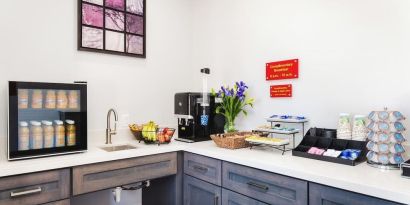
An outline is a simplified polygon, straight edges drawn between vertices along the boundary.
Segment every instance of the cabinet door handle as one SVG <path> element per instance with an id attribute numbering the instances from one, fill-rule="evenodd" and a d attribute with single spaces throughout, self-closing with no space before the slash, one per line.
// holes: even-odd
<path id="1" fill-rule="evenodd" d="M 219 203 L 219 196 L 215 196 L 214 199 L 214 205 L 218 205 Z"/>
<path id="2" fill-rule="evenodd" d="M 260 184 L 252 181 L 246 183 L 248 184 L 248 185 L 262 190 L 267 191 L 269 190 L 269 187 L 265 185 Z"/>
<path id="3" fill-rule="evenodd" d="M 195 165 L 193 166 L 195 170 L 202 172 L 207 172 L 208 170 L 209 169 L 201 166 Z"/>
<path id="4" fill-rule="evenodd" d="M 10 192 L 10 196 L 13 198 L 15 197 L 19 197 L 33 194 L 42 192 L 42 188 L 40 187 L 36 187 L 38 188 L 35 188 L 28 190 L 17 192 L 13 192 L 15 191 Z"/>

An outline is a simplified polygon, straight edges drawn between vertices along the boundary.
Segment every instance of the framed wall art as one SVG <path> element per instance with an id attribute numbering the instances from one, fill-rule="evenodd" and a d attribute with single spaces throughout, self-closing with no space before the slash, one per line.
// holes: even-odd
<path id="1" fill-rule="evenodd" d="M 146 0 L 78 0 L 78 50 L 121 55 L 145 58 L 146 56 Z"/>

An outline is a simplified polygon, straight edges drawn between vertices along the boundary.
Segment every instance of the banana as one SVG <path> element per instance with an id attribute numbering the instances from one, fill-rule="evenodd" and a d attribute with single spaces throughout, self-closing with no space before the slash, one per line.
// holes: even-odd
<path id="1" fill-rule="evenodd" d="M 150 123 L 150 128 L 151 140 L 153 141 L 157 141 L 156 136 L 156 126 L 154 122 L 152 120 Z"/>
<path id="2" fill-rule="evenodd" d="M 156 133 L 157 125 L 152 121 L 151 121 L 146 124 L 142 126 L 142 134 L 145 139 L 149 141 L 157 141 Z"/>
<path id="3" fill-rule="evenodd" d="M 147 138 L 147 131 L 146 133 L 147 129 L 147 127 L 148 126 L 144 125 L 143 124 L 142 133 L 143 138 Z"/>
<path id="4" fill-rule="evenodd" d="M 152 120 L 149 124 L 149 139 L 152 141 L 154 141 L 154 138 L 152 130 L 153 123 Z"/>
<path id="5" fill-rule="evenodd" d="M 140 126 L 136 124 L 130 124 L 129 127 L 132 131 L 142 131 L 142 126 Z"/>
<path id="6" fill-rule="evenodd" d="M 148 141 L 156 141 L 158 140 L 156 132 L 158 128 L 158 124 L 157 126 L 154 121 L 149 121 L 149 122 L 140 126 L 136 124 L 130 124 L 129 127 L 132 131 L 141 131 L 143 138 L 147 140 Z"/>

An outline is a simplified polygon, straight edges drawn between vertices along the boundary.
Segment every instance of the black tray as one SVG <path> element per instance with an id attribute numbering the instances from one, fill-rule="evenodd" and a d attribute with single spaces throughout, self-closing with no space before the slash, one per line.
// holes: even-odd
<path id="1" fill-rule="evenodd" d="M 402 176 L 406 178 L 410 178 L 410 160 L 406 161 L 406 162 L 401 164 L 400 166 L 402 171 Z"/>
<path id="2" fill-rule="evenodd" d="M 319 128 L 313 127 L 315 128 L 310 128 L 306 134 L 306 136 L 314 136 L 321 137 L 336 138 L 337 132 L 337 130 L 335 129 Z"/>
<path id="3" fill-rule="evenodd" d="M 366 156 L 367 152 L 366 143 L 365 141 L 360 141 L 339 139 L 326 137 L 316 136 L 305 136 L 299 146 L 292 151 L 292 155 L 301 157 L 313 159 L 330 162 L 354 166 L 365 161 L 366 161 Z M 356 160 L 352 160 L 332 157 L 327 156 L 317 155 L 306 153 L 312 147 L 316 147 L 327 150 L 328 149 L 333 149 L 341 151 L 347 149 L 357 149 L 362 151 L 359 156 Z"/>

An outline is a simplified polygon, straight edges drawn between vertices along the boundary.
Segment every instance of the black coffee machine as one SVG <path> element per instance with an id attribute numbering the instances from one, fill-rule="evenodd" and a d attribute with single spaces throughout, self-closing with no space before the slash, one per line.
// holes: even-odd
<path id="1" fill-rule="evenodd" d="M 177 140 L 187 142 L 194 142 L 210 140 L 210 135 L 224 132 L 225 119 L 223 115 L 215 113 L 218 98 L 216 98 L 208 93 L 204 95 L 204 93 L 199 93 L 188 92 L 184 93 L 179 93 L 175 94 L 175 107 L 174 112 L 178 120 L 178 138 Z M 204 104 L 203 96 L 206 98 L 209 98 L 205 101 L 210 103 Z"/>

